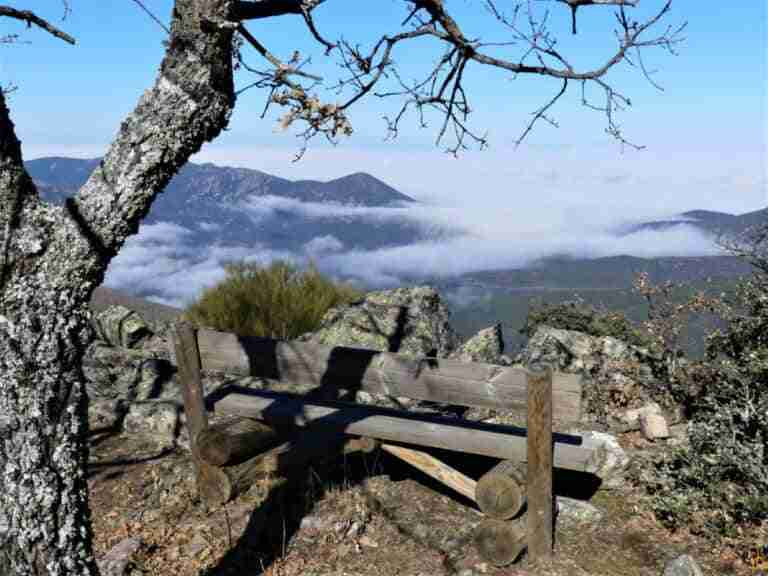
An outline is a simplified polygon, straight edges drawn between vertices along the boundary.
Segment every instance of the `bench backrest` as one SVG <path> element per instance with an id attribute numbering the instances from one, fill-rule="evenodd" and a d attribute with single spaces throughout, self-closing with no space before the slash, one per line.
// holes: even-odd
<path id="1" fill-rule="evenodd" d="M 398 354 L 373 350 L 246 336 L 203 328 L 195 330 L 202 370 L 218 371 L 342 390 L 357 390 L 455 405 L 526 411 L 527 378 L 525 369 L 476 362 L 468 363 L 456 360 L 429 358 L 413 358 Z M 554 372 L 552 384 L 553 420 L 566 423 L 579 421 L 581 414 L 582 383 L 579 375 Z M 174 346 L 169 341 L 169 351 L 175 364 Z"/>

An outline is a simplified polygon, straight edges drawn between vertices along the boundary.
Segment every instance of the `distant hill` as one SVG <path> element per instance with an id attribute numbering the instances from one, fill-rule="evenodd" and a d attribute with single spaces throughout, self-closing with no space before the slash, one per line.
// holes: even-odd
<path id="1" fill-rule="evenodd" d="M 680 226 L 691 226 L 713 236 L 722 234 L 728 236 L 742 233 L 748 228 L 759 224 L 768 221 L 768 208 L 738 215 L 704 210 L 694 210 L 683 213 L 672 219 L 646 222 L 630 226 L 621 231 L 620 235 L 625 236 L 646 230 L 664 230 Z"/>
<path id="2" fill-rule="evenodd" d="M 403 194 L 369 174 L 358 172 L 327 182 L 308 180 L 291 181 L 256 170 L 187 163 L 156 199 L 143 223 L 171 222 L 192 231 L 191 243 L 201 247 L 219 243 L 249 246 L 260 243 L 274 250 L 298 251 L 311 240 L 326 237 L 336 249 L 369 249 L 405 245 L 423 240 L 448 237 L 458 232 L 446 229 L 428 230 L 395 209 L 417 203 L 415 199 Z M 37 185 L 44 200 L 61 205 L 67 197 L 74 195 L 100 161 L 55 157 L 30 160 L 24 164 Z M 369 218 L 363 209 L 379 209 L 380 218 Z M 327 205 L 327 210 L 312 209 L 308 203 Z M 250 212 L 243 207 L 248 201 L 256 209 Z"/>
<path id="3" fill-rule="evenodd" d="M 638 272 L 647 272 L 651 281 L 657 283 L 670 281 L 675 283 L 704 281 L 708 278 L 732 278 L 751 273 L 751 265 L 735 256 L 669 257 L 645 258 L 623 255 L 591 259 L 581 259 L 562 257 L 546 258 L 526 269 L 489 270 L 467 274 L 441 282 L 447 288 L 463 285 L 472 285 L 497 292 L 535 289 L 540 290 L 595 290 L 622 289 L 631 287 Z"/>

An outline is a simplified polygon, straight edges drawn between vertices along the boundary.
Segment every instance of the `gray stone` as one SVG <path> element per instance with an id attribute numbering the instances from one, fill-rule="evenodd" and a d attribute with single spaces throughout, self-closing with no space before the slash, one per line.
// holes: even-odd
<path id="1" fill-rule="evenodd" d="M 529 365 L 535 363 L 551 364 L 557 371 L 580 374 L 584 385 L 582 403 L 582 424 L 598 424 L 611 431 L 622 432 L 639 427 L 639 418 L 629 427 L 624 416 L 628 408 L 635 408 L 654 400 L 663 404 L 664 409 L 673 412 L 676 405 L 670 395 L 654 393 L 653 398 L 648 390 L 660 390 L 665 388 L 655 381 L 653 366 L 661 360 L 644 348 L 628 344 L 610 336 L 598 337 L 571 330 L 566 330 L 539 325 L 525 347 L 515 358 L 515 364 Z"/>
<path id="2" fill-rule="evenodd" d="M 703 576 L 703 573 L 694 558 L 689 555 L 685 554 L 675 558 L 666 564 L 663 574 L 663 576 Z"/>
<path id="3" fill-rule="evenodd" d="M 103 576 L 126 576 L 129 572 L 130 566 L 133 562 L 136 554 L 140 549 L 142 545 L 142 540 L 137 537 L 129 537 L 121 541 L 111 548 L 109 552 L 96 561 Z"/>
<path id="4" fill-rule="evenodd" d="M 501 364 L 504 348 L 504 344 L 501 324 L 495 324 L 494 326 L 481 330 L 462 344 L 453 352 L 448 357 L 464 362 L 478 362 L 494 364 Z"/>
<path id="5" fill-rule="evenodd" d="M 122 419 L 127 411 L 127 405 L 125 399 L 97 399 L 89 402 L 88 409 L 88 422 L 90 431 L 95 431 L 114 428 L 122 423 Z"/>
<path id="6" fill-rule="evenodd" d="M 556 496 L 556 508 L 558 519 L 565 519 L 580 522 L 592 522 L 599 521 L 604 515 L 602 511 L 591 503 L 585 501 L 564 497 Z"/>
<path id="7" fill-rule="evenodd" d="M 620 420 L 626 425 L 626 431 L 636 430 L 640 428 L 640 417 L 644 414 L 655 414 L 662 415 L 662 410 L 658 403 L 654 402 L 649 402 L 641 407 L 633 409 L 627 410 L 620 416 Z"/>
<path id="8" fill-rule="evenodd" d="M 410 287 L 368 293 L 361 301 L 330 309 L 323 317 L 320 327 L 307 341 L 334 346 L 346 346 L 393 352 L 413 356 L 434 356 L 445 359 L 458 345 L 458 336 L 449 323 L 450 313 L 435 289 L 429 286 Z"/>
<path id="9" fill-rule="evenodd" d="M 650 440 L 669 438 L 669 431 L 666 419 L 661 414 L 655 413 L 649 413 L 645 412 L 640 415 L 640 422 L 641 430 L 645 438 Z"/>
<path id="10" fill-rule="evenodd" d="M 623 474 L 627 467 L 630 460 L 625 451 L 620 446 L 616 437 L 610 434 L 596 431 L 581 432 L 584 446 L 595 447 L 595 457 L 587 471 L 596 475 L 602 480 L 600 488 L 607 489 L 620 488 L 624 486 Z M 579 433 L 572 429 L 571 433 Z"/>
<path id="11" fill-rule="evenodd" d="M 147 402 L 137 402 L 131 403 L 123 421 L 123 429 L 125 433 L 138 436 L 142 436 L 155 442 L 159 448 L 168 448 L 174 445 L 179 423 L 179 406 L 173 402 L 153 401 Z"/>
<path id="12" fill-rule="evenodd" d="M 98 337 L 112 346 L 131 348 L 137 347 L 140 342 L 151 335 L 152 331 L 149 326 L 138 313 L 120 305 L 112 305 L 100 313 L 92 314 L 91 322 Z"/>
<path id="13" fill-rule="evenodd" d="M 135 386 L 135 394 L 136 400 L 146 400 L 154 398 L 159 394 L 164 361 L 154 358 L 148 358 L 141 361 L 138 371 L 138 381 Z"/>

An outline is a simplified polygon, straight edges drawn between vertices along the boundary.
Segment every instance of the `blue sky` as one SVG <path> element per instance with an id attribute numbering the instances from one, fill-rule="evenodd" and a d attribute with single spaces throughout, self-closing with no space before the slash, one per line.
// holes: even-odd
<path id="1" fill-rule="evenodd" d="M 292 133 L 277 130 L 278 107 L 260 119 L 265 94 L 250 90 L 240 97 L 229 130 L 192 159 L 253 168 L 288 178 L 329 179 L 357 171 L 367 171 L 404 192 L 448 211 L 441 217 L 457 220 L 485 238 L 484 247 L 509 245 L 524 236 L 528 239 L 577 230 L 587 234 L 626 219 L 656 218 L 695 208 L 741 213 L 766 206 L 766 150 L 768 82 L 766 78 L 766 3 L 758 0 L 728 3 L 674 0 L 664 26 L 689 21 L 676 57 L 660 49 L 647 50 L 644 59 L 665 91 L 655 90 L 637 70 L 622 65 L 608 77 L 634 104 L 617 118 L 628 139 L 648 146 L 642 151 L 623 149 L 604 132 L 604 116 L 580 106 L 579 89 L 574 89 L 552 109 L 560 128 L 540 123 L 522 147 L 512 147 L 535 108 L 552 96 L 559 84 L 537 77 L 511 79 L 502 71 L 474 66 L 465 81 L 475 112 L 471 125 L 480 132 L 489 131 L 490 150 L 450 158 L 434 146 L 438 117 L 429 118 L 429 128 L 417 129 L 415 118 L 405 122 L 398 140 L 384 143 L 385 126 L 380 117 L 397 109 L 397 100 L 364 99 L 350 112 L 355 133 L 334 148 L 317 138 L 301 162 L 290 162 L 300 143 Z M 79 40 L 72 47 L 41 32 L 4 19 L 0 33 L 18 32 L 28 44 L 0 45 L 0 84 L 19 86 L 8 102 L 27 159 L 53 155 L 92 157 L 102 155 L 123 118 L 153 81 L 162 55 L 165 32 L 131 0 L 71 1 L 72 13 L 63 21 L 61 3 L 6 2 L 13 7 L 35 9 Z M 402 0 L 371 0 L 352 2 L 329 0 L 314 13 L 319 28 L 331 40 L 341 35 L 353 43 L 368 44 L 382 33 L 396 32 L 408 9 Z M 570 14 L 563 5 L 534 0 L 537 10 L 550 9 L 551 30 L 558 34 L 560 48 L 579 69 L 600 63 L 613 49 L 614 8 L 591 6 L 578 11 L 579 35 L 569 34 Z M 308 70 L 321 75 L 332 85 L 339 72 L 335 62 L 327 60 L 298 17 L 286 16 L 250 23 L 248 28 L 274 53 L 287 59 L 295 48 L 313 58 Z M 503 42 L 507 37 L 478 0 L 446 0 L 446 5 L 470 36 Z M 420 41 L 393 54 L 406 77 L 416 77 L 436 55 L 434 43 Z M 645 255 L 668 251 L 672 243 L 680 252 L 700 253 L 703 239 L 659 237 L 619 249 Z M 662 0 L 642 0 L 630 14 L 639 20 L 660 8 Z M 171 0 L 143 0 L 165 23 L 169 22 Z M 247 62 L 261 66 L 259 54 L 247 49 Z M 238 86 L 250 82 L 248 74 L 237 76 Z M 605 244 L 599 253 L 608 253 L 614 248 Z M 574 237 L 570 245 L 585 251 Z M 585 238 L 584 246 L 598 241 Z"/>

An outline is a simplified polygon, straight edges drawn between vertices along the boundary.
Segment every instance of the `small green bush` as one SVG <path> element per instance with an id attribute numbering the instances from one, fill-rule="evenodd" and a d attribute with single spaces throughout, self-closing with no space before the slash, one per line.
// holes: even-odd
<path id="1" fill-rule="evenodd" d="M 596 337 L 610 336 L 638 346 L 647 346 L 650 342 L 622 313 L 600 310 L 579 300 L 571 300 L 555 304 L 532 304 L 524 326 L 518 331 L 530 338 L 540 325 L 546 325 L 554 328 L 577 331 Z"/>
<path id="2" fill-rule="evenodd" d="M 185 317 L 194 324 L 242 335 L 265 337 L 288 340 L 317 329 L 323 316 L 331 307 L 362 299 L 363 293 L 346 284 L 332 282 L 321 275 L 313 263 L 302 273 L 298 273 L 294 266 L 284 261 L 274 261 L 267 269 L 254 264 L 227 262 L 224 266 L 228 275 L 222 283 L 204 291 L 200 299 L 186 308 Z"/>

